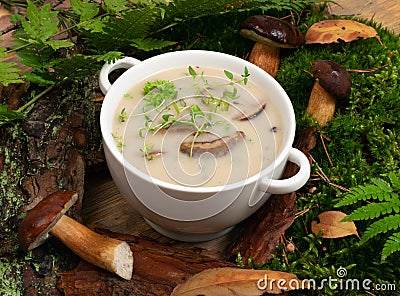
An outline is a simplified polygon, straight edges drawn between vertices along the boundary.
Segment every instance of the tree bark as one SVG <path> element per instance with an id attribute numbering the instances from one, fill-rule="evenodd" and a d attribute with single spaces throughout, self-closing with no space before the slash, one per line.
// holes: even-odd
<path id="1" fill-rule="evenodd" d="M 253 215 L 241 223 L 235 231 L 236 235 L 232 245 L 230 246 L 225 254 L 225 259 L 232 261 L 237 261 L 239 252 L 245 267 L 249 267 L 249 259 L 251 258 L 254 263 L 263 263 L 270 259 L 272 253 L 276 250 L 280 237 L 293 222 L 295 218 L 296 210 L 296 192 L 279 195 L 272 195 L 262 207 Z M 315 127 L 309 127 L 304 130 L 300 136 L 295 146 L 304 153 L 308 157 L 311 165 L 311 158 L 309 152 L 316 146 Z M 282 176 L 282 179 L 291 177 L 296 174 L 299 168 L 296 164 L 289 162 L 286 167 Z"/>
<path id="2" fill-rule="evenodd" d="M 235 265 L 226 261 L 211 257 L 204 253 L 199 249 L 182 249 L 130 235 L 119 234 L 104 230 L 101 233 L 108 236 L 127 241 L 130 245 L 134 258 L 134 269 L 132 279 L 128 282 L 109 272 L 100 269 L 83 261 L 82 260 L 74 270 L 61 273 L 58 287 L 63 294 L 67 296 L 81 296 L 83 290 L 86 296 L 103 295 L 133 295 L 137 296 L 158 295 L 158 296 L 169 295 L 177 284 L 185 282 L 191 276 L 203 270 L 218 267 L 234 267 Z"/>
<path id="3" fill-rule="evenodd" d="M 26 120 L 0 127 L 0 171 L 1 179 L 0 190 L 1 202 L 0 219 L 2 223 L 0 230 L 0 237 L 2 244 L 0 251 L 0 257 L 10 258 L 10 262 L 16 262 L 23 265 L 24 289 L 30 293 L 39 289 L 47 295 L 57 295 L 55 287 L 46 283 L 55 282 L 56 271 L 61 265 L 65 266 L 72 265 L 76 260 L 72 253 L 64 252 L 63 246 L 54 248 L 55 244 L 46 244 L 33 251 L 31 260 L 26 260 L 24 253 L 18 251 L 18 245 L 15 234 L 18 230 L 19 222 L 24 212 L 30 210 L 42 199 L 49 194 L 60 189 L 68 189 L 76 191 L 79 195 L 79 202 L 68 214 L 79 221 L 83 195 L 86 165 L 98 161 L 102 161 L 101 138 L 97 120 L 101 103 L 94 103 L 90 100 L 97 96 L 98 87 L 96 79 L 75 82 L 69 81 L 57 87 L 31 106 Z M 8 105 L 10 109 L 16 109 L 29 99 L 30 94 L 26 93 L 26 85 L 21 84 L 5 87 L 0 87 L 0 103 Z M 35 270 L 31 266 L 29 261 L 33 262 L 41 267 Z M 64 259 L 54 261 L 55 257 Z M 3 276 L 12 278 L 12 274 Z"/>

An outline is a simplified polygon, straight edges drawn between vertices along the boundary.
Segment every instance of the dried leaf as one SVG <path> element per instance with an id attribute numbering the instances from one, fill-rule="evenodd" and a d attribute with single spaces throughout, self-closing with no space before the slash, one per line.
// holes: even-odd
<path id="1" fill-rule="evenodd" d="M 224 296 L 235 295 L 252 296 L 263 295 L 264 293 L 275 294 L 281 294 L 288 291 L 303 288 L 308 288 L 308 282 L 304 282 L 298 279 L 296 275 L 289 273 L 267 270 L 258 270 L 234 268 L 223 268 L 207 269 L 197 274 L 190 278 L 185 282 L 176 286 L 171 296 L 194 296 L 201 295 Z"/>
<path id="2" fill-rule="evenodd" d="M 356 21 L 350 20 L 326 20 L 320 22 L 314 23 L 307 31 L 305 36 L 306 44 L 312 44 L 317 43 L 321 44 L 334 43 L 338 43 L 340 39 L 345 42 L 349 42 L 361 38 L 377 38 L 380 43 L 380 38 L 376 30 L 372 27 Z"/>
<path id="3" fill-rule="evenodd" d="M 314 234 L 318 234 L 322 229 L 322 238 L 339 238 L 351 235 L 355 235 L 359 237 L 356 226 L 355 226 L 354 222 L 341 222 L 347 216 L 345 213 L 338 211 L 327 211 L 322 213 L 318 216 L 320 223 L 316 221 L 312 221 L 311 225 L 311 229 Z"/>
<path id="4" fill-rule="evenodd" d="M 0 7 L 0 18 L 4 17 L 2 16 L 7 16 L 11 15 L 11 12 L 10 11 Z"/>

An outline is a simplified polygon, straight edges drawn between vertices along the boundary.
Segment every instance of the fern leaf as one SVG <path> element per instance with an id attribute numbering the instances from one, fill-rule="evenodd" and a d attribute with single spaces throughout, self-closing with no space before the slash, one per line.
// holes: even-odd
<path id="1" fill-rule="evenodd" d="M 86 34 L 85 37 L 86 41 L 92 44 L 94 48 L 101 48 L 103 52 L 118 49 L 124 49 L 131 48 L 132 40 L 139 38 L 144 38 L 151 34 L 157 23 L 161 20 L 160 9 L 153 5 L 139 9 L 129 10 L 122 12 L 120 17 L 106 17 L 102 19 L 102 26 L 101 31 L 90 31 L 90 34 Z M 98 30 L 100 26 L 95 29 Z"/>
<path id="2" fill-rule="evenodd" d="M 374 184 L 383 192 L 391 192 L 393 191 L 391 185 L 389 183 L 382 179 L 378 178 L 372 178 L 371 180 L 372 184 Z"/>
<path id="3" fill-rule="evenodd" d="M 0 48 L 0 85 L 7 86 L 12 83 L 22 83 L 24 80 L 20 69 L 16 67 L 15 68 L 16 64 L 15 62 L 9 62 L 1 61 L 1 59 L 5 58 L 7 57 L 7 53 L 5 52 L 6 48 Z"/>
<path id="4" fill-rule="evenodd" d="M 300 11 L 313 2 L 318 2 L 316 1 L 305 0 L 301 1 L 283 0 L 253 0 L 243 1 L 221 0 L 176 0 L 171 3 L 173 4 L 166 7 L 166 15 L 169 19 L 173 19 L 177 21 L 192 18 L 197 18 L 212 15 L 228 13 L 234 11 L 248 11 L 256 9 L 265 11 L 272 10 L 282 11 L 283 10 L 289 10 Z"/>
<path id="5" fill-rule="evenodd" d="M 80 16 L 80 21 L 82 22 L 90 20 L 95 17 L 98 13 L 99 11 L 99 7 L 97 3 L 90 2 L 87 0 L 70 0 L 70 3 L 71 7 L 78 16 Z"/>
<path id="6" fill-rule="evenodd" d="M 395 230 L 400 228 L 400 214 L 395 214 L 397 215 L 393 215 L 385 217 L 375 222 L 370 225 L 362 236 L 360 243 L 362 244 L 364 243 L 371 238 L 379 234 L 386 233 L 390 230 Z"/>
<path id="7" fill-rule="evenodd" d="M 176 42 L 172 41 L 155 39 L 153 38 L 138 38 L 133 40 L 131 45 L 141 50 L 148 51 L 154 50 L 156 49 L 160 49 L 176 44 Z"/>
<path id="8" fill-rule="evenodd" d="M 393 187 L 396 188 L 400 190 L 400 177 L 395 174 L 392 172 L 390 172 L 388 176 Z"/>
<path id="9" fill-rule="evenodd" d="M 45 44 L 48 45 L 55 51 L 61 48 L 65 48 L 74 46 L 74 43 L 71 42 L 66 40 L 48 40 L 50 41 L 46 41 Z"/>
<path id="10" fill-rule="evenodd" d="M 8 110 L 8 105 L 4 105 L 0 104 L 0 126 L 3 125 L 7 124 L 13 121 L 20 120 L 22 120 L 26 118 L 25 115 L 20 112 L 16 110 Z"/>
<path id="11" fill-rule="evenodd" d="M 396 199 L 398 200 L 393 200 L 393 202 L 389 202 L 373 203 L 360 207 L 355 210 L 342 221 L 368 220 L 373 219 L 386 214 L 399 213 L 400 209 L 400 200 Z"/>
<path id="12" fill-rule="evenodd" d="M 43 43 L 55 35 L 58 30 L 58 25 L 59 23 L 56 17 L 58 13 L 55 11 L 51 11 L 50 4 L 46 4 L 39 10 L 32 2 L 28 0 L 27 3 L 27 19 L 24 18 L 20 20 L 26 34 L 33 40 L 39 41 Z"/>
<path id="13" fill-rule="evenodd" d="M 390 185 L 390 184 L 385 181 L 381 179 L 373 178 L 371 180 L 372 184 L 360 185 L 354 188 L 351 188 L 349 193 L 344 196 L 341 201 L 336 204 L 335 207 L 340 207 L 345 206 L 356 203 L 360 201 L 365 201 L 369 199 L 384 201 L 389 201 L 393 198 L 392 194 L 393 190 Z"/>
<path id="14" fill-rule="evenodd" d="M 381 258 L 382 261 L 386 260 L 387 257 L 393 253 L 396 252 L 400 251 L 400 232 L 397 232 L 390 236 L 386 242 L 382 251 Z"/>
<path id="15" fill-rule="evenodd" d="M 104 54 L 96 56 L 96 60 L 99 62 L 111 63 L 112 62 L 118 59 L 122 58 L 123 54 L 121 52 L 113 51 L 109 51 Z"/>
<path id="16" fill-rule="evenodd" d="M 25 74 L 26 80 L 36 84 L 40 86 L 44 86 L 53 85 L 55 82 L 53 78 L 54 77 L 45 77 L 50 75 L 46 75 L 43 73 L 38 72 L 38 74 L 31 72 L 33 73 L 27 73 Z"/>
<path id="17" fill-rule="evenodd" d="M 127 9 L 127 7 L 126 5 L 128 4 L 126 0 L 104 0 L 104 7 L 106 11 L 111 13 L 113 14 L 117 14 L 121 12 L 122 11 Z"/>

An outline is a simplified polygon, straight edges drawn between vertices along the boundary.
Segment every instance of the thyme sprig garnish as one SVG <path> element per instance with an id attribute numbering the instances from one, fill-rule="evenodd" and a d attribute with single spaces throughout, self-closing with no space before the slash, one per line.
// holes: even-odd
<path id="1" fill-rule="evenodd" d="M 207 105 L 213 105 L 212 112 L 216 113 L 218 108 L 227 111 L 229 108 L 230 103 L 238 99 L 237 89 L 235 85 L 242 84 L 247 85 L 248 79 L 250 75 L 247 67 L 244 68 L 244 73 L 240 75 L 243 78 L 234 81 L 234 77 L 233 73 L 227 70 L 224 70 L 224 74 L 229 81 L 230 82 L 219 85 L 215 85 L 211 86 L 205 77 L 203 72 L 198 74 L 193 67 L 189 66 L 188 69 L 188 74 L 199 81 L 194 83 L 194 87 L 196 88 L 198 93 L 204 95 L 203 103 Z M 232 86 L 231 90 L 225 89 L 220 97 L 214 95 L 211 90 L 216 87 L 220 87 L 221 86 Z"/>
<path id="2" fill-rule="evenodd" d="M 153 147 L 149 140 L 161 130 L 173 126 L 182 125 L 191 126 L 194 130 L 192 142 L 192 148 L 198 137 L 205 132 L 210 130 L 215 125 L 225 123 L 213 120 L 214 115 L 219 111 L 228 111 L 230 105 L 239 98 L 238 91 L 235 85 L 242 84 L 247 85 L 250 74 L 246 66 L 240 79 L 235 79 L 234 74 L 227 70 L 224 70 L 224 74 L 229 81 L 216 85 L 211 85 L 205 77 L 203 72 L 199 74 L 193 67 L 189 66 L 187 75 L 193 77 L 196 94 L 190 98 L 198 97 L 206 105 L 210 106 L 210 111 L 203 110 L 198 104 L 187 104 L 184 98 L 178 99 L 178 91 L 174 83 L 168 80 L 158 80 L 146 82 L 143 91 L 144 95 L 143 99 L 144 105 L 141 115 L 145 115 L 145 122 L 143 127 L 139 129 L 139 136 L 143 138 L 150 133 L 149 137 L 141 150 L 148 157 L 152 151 Z M 124 107 L 119 114 L 120 122 L 124 122 L 128 117 Z M 216 95 L 213 91 L 218 87 L 225 87 L 221 95 Z M 155 124 L 155 119 L 161 115 L 160 122 Z M 156 117 L 150 115 L 156 111 Z M 153 158 L 147 157 L 148 161 Z"/>

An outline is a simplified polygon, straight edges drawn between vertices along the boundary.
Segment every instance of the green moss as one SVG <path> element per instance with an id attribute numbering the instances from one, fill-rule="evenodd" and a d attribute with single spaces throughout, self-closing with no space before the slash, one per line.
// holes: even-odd
<path id="1" fill-rule="evenodd" d="M 353 83 L 352 91 L 348 100 L 338 101 L 335 117 L 322 131 L 330 140 L 326 141 L 327 149 L 334 165 L 330 165 L 320 142 L 312 153 L 319 166 L 332 182 L 345 187 L 352 187 L 368 181 L 372 177 L 384 176 L 391 171 L 398 171 L 400 167 L 400 86 L 399 70 L 400 64 L 400 38 L 376 24 L 366 23 L 375 26 L 378 30 L 382 44 L 376 39 L 360 40 L 348 43 L 340 43 L 328 45 L 306 45 L 301 48 L 293 50 L 285 49 L 281 51 L 280 69 L 276 78 L 289 95 L 295 109 L 298 133 L 304 128 L 314 123 L 304 115 L 314 80 L 310 75 L 311 69 L 310 62 L 322 59 L 328 59 L 340 63 L 347 69 L 377 69 L 366 73 L 351 72 Z M 298 252 L 288 253 L 286 262 L 282 247 L 278 248 L 276 256 L 264 265 L 256 267 L 275 269 L 296 273 L 301 278 L 324 278 L 335 275 L 336 269 L 341 266 L 348 267 L 349 278 L 369 278 L 376 282 L 397 283 L 400 288 L 399 276 L 400 272 L 398 256 L 387 262 L 380 262 L 380 254 L 374 250 L 381 250 L 384 239 L 376 238 L 360 247 L 357 237 L 350 237 L 334 240 L 326 240 L 310 233 L 310 225 L 321 212 L 332 209 L 343 193 L 340 190 L 322 181 L 311 181 L 298 193 L 297 204 L 299 210 L 309 210 L 306 214 L 298 218 L 286 232 L 285 236 L 292 239 L 296 246 Z M 165 39 L 179 41 L 177 49 L 203 49 L 219 51 L 246 58 L 254 43 L 243 38 L 238 31 L 240 24 L 250 14 L 237 12 L 191 20 L 163 32 Z M 2 218 L 7 220 L 18 214 L 18 209 L 22 202 L 18 192 L 19 182 L 26 173 L 18 169 L 23 156 L 14 153 L 12 148 L 20 135 L 18 128 L 11 130 L 14 135 L 6 147 L 0 147 L 0 152 L 6 156 L 6 167 L 13 170 L 11 177 L 8 170 L 4 170 L 0 184 L 1 193 L 8 204 L 14 204 L 13 208 L 2 208 Z M 59 107 L 62 113 L 65 105 L 74 102 L 76 109 L 90 102 L 82 100 L 93 96 L 96 85 L 96 77 L 74 83 L 58 97 Z M 303 11 L 301 16 L 295 15 L 303 34 L 311 24 L 322 19 L 322 12 Z M 21 267 L 17 262 L 0 259 L 0 270 L 5 274 L 18 273 Z M 86 123 L 90 131 L 98 131 L 97 121 L 94 116 L 88 116 Z M 54 261 L 58 264 L 69 261 L 60 255 L 60 246 L 56 246 Z M 6 283 L 7 287 L 14 292 L 13 287 L 21 288 L 20 277 L 15 277 L 14 282 Z M 142 59 L 158 53 L 154 52 L 139 53 L 137 57 Z M 366 225 L 361 223 L 357 225 L 360 232 L 366 229 Z M 318 189 L 312 194 L 307 190 L 313 185 Z M 88 148 L 93 150 L 101 148 L 98 143 Z M 96 137 L 93 133 L 88 133 L 89 142 Z M 54 115 L 49 122 L 63 119 Z M 52 127 L 48 132 L 53 135 L 58 131 Z M 316 173 L 319 169 L 315 164 L 311 172 Z M 340 292 L 325 290 L 326 295 Z M 6 230 L 8 236 L 12 237 L 12 229 Z M 341 295 L 350 295 L 348 290 Z M 0 206 L 4 205 L 0 198 Z"/>
<path id="2" fill-rule="evenodd" d="M 367 182 L 373 177 L 385 176 L 390 172 L 397 172 L 400 168 L 400 81 L 399 70 L 400 64 L 399 37 L 375 24 L 370 24 L 376 27 L 381 38 L 382 44 L 376 39 L 360 40 L 352 42 L 329 45 L 309 45 L 295 51 L 287 52 L 282 60 L 277 78 L 288 94 L 292 101 L 296 112 L 298 132 L 313 123 L 304 115 L 314 80 L 306 72 L 311 71 L 309 62 L 321 59 L 330 59 L 343 65 L 346 69 L 363 70 L 372 69 L 365 73 L 351 72 L 353 85 L 350 97 L 346 100 L 337 101 L 337 107 L 334 119 L 322 129 L 322 133 L 329 139 L 325 141 L 329 155 L 333 162 L 333 168 L 329 163 L 319 139 L 317 146 L 311 153 L 322 170 L 332 182 L 348 188 Z M 335 276 L 335 270 L 341 266 L 350 266 L 348 278 L 370 279 L 375 283 L 394 283 L 399 286 L 399 254 L 395 255 L 386 262 L 380 263 L 380 253 L 374 250 L 381 250 L 386 237 L 379 237 L 361 246 L 357 237 L 350 237 L 333 240 L 319 238 L 311 234 L 310 225 L 322 211 L 332 210 L 344 192 L 330 185 L 321 180 L 308 183 L 299 193 L 297 203 L 299 210 L 309 209 L 306 215 L 300 216 L 284 235 L 291 238 L 300 252 L 288 253 L 286 262 L 280 248 L 276 258 L 262 267 L 293 272 L 304 278 L 324 278 L 328 275 Z M 326 290 L 323 295 L 357 295 L 357 292 Z M 361 235 L 368 225 L 364 222 L 356 222 Z M 313 193 L 307 191 L 313 185 L 318 189 Z M 314 165 L 311 173 L 315 173 L 320 170 Z M 345 211 L 351 212 L 351 209 L 338 209 Z M 303 295 L 314 295 L 308 292 Z"/>
<path id="3" fill-rule="evenodd" d="M 5 221 L 19 214 L 19 209 L 24 203 L 24 198 L 20 190 L 21 181 L 25 175 L 25 172 L 22 164 L 24 160 L 23 152 L 17 148 L 22 144 L 19 142 L 25 138 L 21 136 L 21 129 L 18 125 L 13 127 L 9 127 L 7 136 L 5 136 L 9 141 L 0 147 L 0 155 L 4 155 L 4 167 L 0 174 L 1 181 L 0 182 L 0 194 L 2 197 L 0 200 L 1 215 L 0 216 L 1 220 Z"/>
<path id="4" fill-rule="evenodd" d="M 22 292 L 23 283 L 22 282 L 23 278 L 21 272 L 22 268 L 22 264 L 15 260 L 10 260 L 6 258 L 0 258 L 0 275 L 1 279 L 0 284 L 0 295 L 5 296 L 18 296 L 23 295 Z"/>

